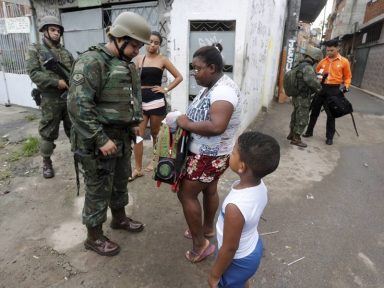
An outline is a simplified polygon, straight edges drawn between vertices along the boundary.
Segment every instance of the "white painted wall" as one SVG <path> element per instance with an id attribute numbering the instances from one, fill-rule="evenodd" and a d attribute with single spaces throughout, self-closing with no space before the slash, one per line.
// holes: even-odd
<path id="1" fill-rule="evenodd" d="M 273 98 L 275 91 L 278 74 L 278 70 L 283 39 L 287 1 L 285 0 L 260 0 L 252 2 L 248 9 L 246 35 L 244 47 L 245 51 L 244 66 L 241 89 L 245 97 L 243 122 L 242 123 L 242 128 L 246 128 L 254 119 L 262 107 L 267 107 Z"/>
<path id="2" fill-rule="evenodd" d="M 230 0 L 212 1 L 196 0 L 192 1 L 186 0 L 173 1 L 170 13 L 170 34 L 168 38 L 169 44 L 170 59 L 183 75 L 184 79 L 172 92 L 171 103 L 173 108 L 185 112 L 188 105 L 188 75 L 189 71 L 188 62 L 188 55 L 195 51 L 189 51 L 189 21 L 198 20 L 236 20 L 235 60 L 233 77 L 245 96 L 244 103 L 245 110 L 242 125 L 243 130 L 253 121 L 262 106 L 268 106 L 274 94 L 283 36 L 284 28 L 286 4 L 287 0 L 259 0 L 255 1 L 249 0 L 242 0 L 234 1 Z"/>
<path id="3" fill-rule="evenodd" d="M 241 80 L 242 62 L 242 55 L 245 33 L 246 18 L 243 16 L 247 14 L 246 10 L 248 1 L 244 0 L 236 1 L 236 7 L 233 6 L 235 2 L 228 0 L 220 1 L 220 5 L 215 1 L 193 0 L 195 1 L 183 0 L 173 1 L 170 19 L 171 22 L 170 27 L 169 43 L 170 59 L 182 74 L 184 79 L 172 92 L 171 104 L 173 108 L 185 112 L 188 105 L 189 69 L 189 53 L 194 53 L 194 51 L 189 51 L 189 25 L 190 21 L 199 20 L 236 20 L 236 38 L 235 51 L 236 49 L 234 68 L 234 80 L 239 84 Z"/>
<path id="4" fill-rule="evenodd" d="M 8 90 L 8 95 L 11 104 L 14 104 L 28 107 L 37 108 L 34 101 L 31 96 L 31 91 L 35 86 L 31 81 L 28 75 L 21 74 L 5 73 L 5 74 L 0 70 L 0 104 L 3 105 L 8 103 L 7 92 Z M 6 84 L 8 88 L 6 91 Z M 6 83 L 4 81 L 4 75 L 5 79 Z"/>

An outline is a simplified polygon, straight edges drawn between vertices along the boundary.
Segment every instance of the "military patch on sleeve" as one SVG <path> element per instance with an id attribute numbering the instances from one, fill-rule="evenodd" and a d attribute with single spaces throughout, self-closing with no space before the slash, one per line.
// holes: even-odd
<path id="1" fill-rule="evenodd" d="M 76 73 L 72 76 L 72 80 L 71 82 L 75 85 L 80 85 L 84 83 L 85 82 L 84 75 L 80 73 Z"/>

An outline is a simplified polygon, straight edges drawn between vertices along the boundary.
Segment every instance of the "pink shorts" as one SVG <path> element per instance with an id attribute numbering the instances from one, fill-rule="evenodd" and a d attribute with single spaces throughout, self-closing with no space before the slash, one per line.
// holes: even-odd
<path id="1" fill-rule="evenodd" d="M 229 165 L 229 155 L 214 156 L 210 156 L 192 153 L 187 156 L 186 167 L 186 171 L 184 176 L 183 174 L 183 179 L 194 181 L 199 181 L 205 183 L 209 183 L 213 181 L 218 179 L 225 171 Z"/>

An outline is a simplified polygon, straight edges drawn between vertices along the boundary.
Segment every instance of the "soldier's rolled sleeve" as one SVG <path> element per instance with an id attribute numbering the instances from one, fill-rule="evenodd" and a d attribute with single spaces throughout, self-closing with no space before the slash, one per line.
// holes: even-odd
<path id="1" fill-rule="evenodd" d="M 101 68 L 96 61 L 92 61 L 89 57 L 83 57 L 86 59 L 79 59 L 75 64 L 71 76 L 67 102 L 69 115 L 73 124 L 73 127 L 77 133 L 81 135 L 82 139 L 90 144 L 94 144 L 98 148 L 99 148 L 106 144 L 109 139 L 107 135 L 103 131 L 103 125 L 97 120 L 98 114 L 96 108 L 95 99 L 101 88 L 100 86 L 102 81 L 100 73 Z"/>
<path id="2" fill-rule="evenodd" d="M 34 49 L 29 49 L 29 50 L 26 57 L 26 65 L 27 71 L 31 79 L 38 87 L 43 89 L 52 88 L 57 88 L 58 86 L 58 81 L 57 79 L 53 79 L 51 75 L 44 69 L 41 66 L 41 64 L 39 60 L 39 53 Z"/>

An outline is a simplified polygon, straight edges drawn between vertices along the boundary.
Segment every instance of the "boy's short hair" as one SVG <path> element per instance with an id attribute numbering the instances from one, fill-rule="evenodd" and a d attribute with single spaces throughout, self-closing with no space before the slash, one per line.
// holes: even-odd
<path id="1" fill-rule="evenodd" d="M 325 43 L 326 47 L 338 47 L 339 43 L 339 41 L 337 40 L 330 40 Z"/>
<path id="2" fill-rule="evenodd" d="M 277 141 L 272 137 L 268 135 L 258 132 L 254 131 L 249 131 L 241 134 L 238 139 L 238 143 L 240 158 L 249 168 L 253 173 L 254 177 L 258 178 L 262 178 L 267 175 L 273 172 L 278 167 L 280 159 L 280 147 Z"/>

